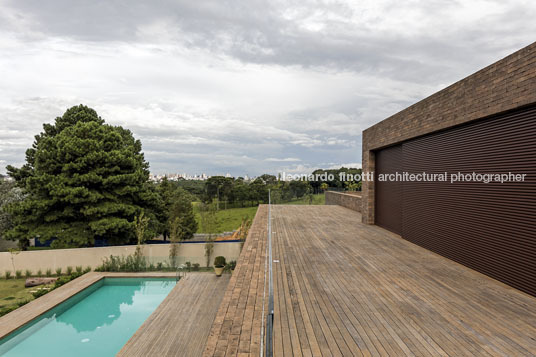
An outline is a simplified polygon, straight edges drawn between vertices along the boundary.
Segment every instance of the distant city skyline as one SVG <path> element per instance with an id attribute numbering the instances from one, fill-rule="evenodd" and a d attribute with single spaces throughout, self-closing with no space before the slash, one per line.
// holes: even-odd
<path id="1" fill-rule="evenodd" d="M 353 163 L 355 164 L 343 165 L 333 165 L 325 167 L 317 167 L 311 170 L 303 169 L 306 171 L 300 172 L 302 171 L 286 172 L 285 171 L 269 172 L 267 171 L 257 175 L 251 175 L 247 173 L 243 173 L 233 174 L 229 172 L 224 173 L 220 172 L 212 173 L 201 172 L 201 171 L 192 173 L 184 172 L 170 172 L 172 171 L 155 172 L 151 171 L 150 174 L 151 176 L 172 177 L 178 177 L 188 179 L 195 179 L 199 178 L 204 179 L 214 176 L 234 177 L 235 178 L 241 177 L 245 179 L 254 178 L 264 174 L 267 174 L 275 176 L 281 175 L 286 173 L 291 174 L 309 174 L 313 171 L 319 169 L 338 169 L 342 167 L 349 168 L 361 168 L 361 164 Z"/>
<path id="2" fill-rule="evenodd" d="M 166 173 L 160 174 L 150 173 L 150 180 L 155 181 L 159 181 L 165 178 L 171 181 L 176 181 L 180 179 L 191 180 L 206 180 L 213 176 L 221 176 L 225 177 L 232 178 L 242 177 L 247 180 L 250 178 L 248 175 L 234 176 L 229 173 L 223 174 L 213 175 L 209 175 L 205 173 L 198 174 L 178 173 Z"/>

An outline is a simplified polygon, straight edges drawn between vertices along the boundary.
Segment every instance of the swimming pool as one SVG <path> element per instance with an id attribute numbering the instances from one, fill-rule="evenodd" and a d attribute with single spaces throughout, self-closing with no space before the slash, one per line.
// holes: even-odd
<path id="1" fill-rule="evenodd" d="M 104 278 L 70 298 L 51 310 L 37 318 L 0 340 L 0 356 L 12 357 L 17 356 L 75 356 L 79 357 L 90 356 L 114 356 L 148 317 L 164 299 L 176 284 L 175 279 L 157 278 Z"/>

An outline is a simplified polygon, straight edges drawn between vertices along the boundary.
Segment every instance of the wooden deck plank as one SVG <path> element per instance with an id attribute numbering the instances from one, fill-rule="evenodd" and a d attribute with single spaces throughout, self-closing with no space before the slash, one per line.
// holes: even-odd
<path id="1" fill-rule="evenodd" d="M 337 206 L 272 206 L 274 278 L 274 356 L 334 356 L 338 355 L 391 356 L 531 356 L 536 354 L 536 298 L 528 295 L 402 239 L 398 236 L 379 227 L 362 224 L 359 213 Z M 260 340 L 261 311 L 263 304 L 262 288 L 265 281 L 264 263 L 267 219 L 267 206 L 261 206 L 237 266 L 243 273 L 232 278 L 225 296 L 234 296 L 235 300 L 223 300 L 213 330 L 214 335 L 207 344 L 205 355 L 248 356 L 259 355 L 259 348 L 254 349 L 251 342 L 255 337 Z M 239 333 L 239 351 L 233 348 Z M 227 330 L 221 328 L 222 321 L 228 321 Z M 222 348 L 211 347 L 220 343 Z"/>
<path id="2" fill-rule="evenodd" d="M 536 341 L 530 337 L 535 335 L 536 299 L 404 240 L 393 234 L 378 227 L 361 224 L 359 213 L 335 206 L 274 206 L 272 211 L 274 228 L 278 233 L 273 238 L 275 244 L 292 253 L 283 252 L 281 264 L 294 271 L 303 286 L 309 285 L 313 290 L 295 289 L 301 295 L 296 298 L 307 302 L 311 311 L 319 309 L 328 317 L 329 328 L 335 335 L 339 347 L 350 342 L 347 333 L 351 336 L 363 354 L 386 355 L 532 355 L 536 353 Z M 277 346 L 282 338 L 275 330 L 274 342 Z M 292 335 L 290 343 L 300 343 Z M 310 294 L 315 295 L 316 306 L 310 298 Z M 288 300 L 279 300 L 279 305 L 284 304 Z M 359 353 L 352 347 L 352 354 Z"/>
<path id="3" fill-rule="evenodd" d="M 230 278 L 228 274 L 217 277 L 211 273 L 199 273 L 191 272 L 182 278 L 159 306 L 142 325 L 116 356 L 142 357 L 149 356 L 201 356 L 204 351 L 209 333 Z"/>
<path id="4" fill-rule="evenodd" d="M 267 302 L 264 298 L 264 286 L 267 277 L 265 273 L 267 221 L 267 206 L 261 205 L 257 212 L 233 274 L 219 308 L 204 350 L 204 356 L 233 356 L 240 355 L 244 356 L 259 355 L 261 344 L 262 309 L 267 307 Z"/>

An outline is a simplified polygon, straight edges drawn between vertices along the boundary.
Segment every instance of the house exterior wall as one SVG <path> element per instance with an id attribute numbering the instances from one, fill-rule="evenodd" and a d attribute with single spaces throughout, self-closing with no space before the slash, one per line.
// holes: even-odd
<path id="1" fill-rule="evenodd" d="M 430 96 L 373 126 L 363 131 L 363 151 L 362 163 L 364 172 L 375 170 L 375 150 L 399 143 L 409 139 L 431 133 L 499 113 L 522 107 L 536 102 L 536 42 Z M 375 201 L 374 182 L 363 182 L 362 217 L 363 223 L 374 224 Z"/>

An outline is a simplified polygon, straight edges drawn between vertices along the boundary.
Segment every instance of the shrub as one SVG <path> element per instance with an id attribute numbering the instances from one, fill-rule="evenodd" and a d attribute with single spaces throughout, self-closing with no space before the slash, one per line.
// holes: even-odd
<path id="1" fill-rule="evenodd" d="M 155 266 L 152 262 L 149 266 L 148 270 L 150 271 L 154 271 L 155 270 Z"/>
<path id="2" fill-rule="evenodd" d="M 70 275 L 70 279 L 73 280 L 83 275 L 83 273 L 82 272 L 78 273 L 80 272 L 74 272 Z"/>
<path id="3" fill-rule="evenodd" d="M 199 271 L 200 267 L 200 264 L 198 263 L 194 263 L 192 266 L 192 270 L 195 271 Z"/>
<path id="4" fill-rule="evenodd" d="M 70 281 L 71 281 L 71 277 L 69 276 L 63 276 L 59 278 L 58 278 L 55 283 L 54 287 L 56 288 L 61 286 Z"/>
<path id="5" fill-rule="evenodd" d="M 52 287 L 48 288 L 42 288 L 32 293 L 35 299 L 36 298 L 37 298 L 44 295 L 53 290 L 85 274 L 85 270 L 81 272 L 73 272 L 69 275 L 62 276 L 57 279 Z M 2 311 L 0 311 L 0 316 L 2 315 Z M 91 270 L 90 267 L 89 270 Z"/>
<path id="6" fill-rule="evenodd" d="M 81 266 L 76 266 L 76 268 L 75 268 L 77 273 L 81 274 L 83 271 L 83 267 Z"/>
<path id="7" fill-rule="evenodd" d="M 22 270 L 16 270 L 15 274 L 17 279 L 23 278 L 22 277 Z"/>
<path id="8" fill-rule="evenodd" d="M 158 262 L 157 265 L 157 270 L 163 270 L 163 264 L 162 262 Z"/>
<path id="9" fill-rule="evenodd" d="M 129 272 L 135 272 L 146 271 L 147 269 L 147 262 L 145 257 L 141 255 L 136 254 L 134 255 L 130 255 L 126 257 L 126 263 L 123 269 Z"/>
<path id="10" fill-rule="evenodd" d="M 92 268 L 89 266 L 88 266 L 84 269 L 83 273 L 87 273 L 91 272 Z"/>
<path id="11" fill-rule="evenodd" d="M 231 261 L 225 265 L 225 269 L 224 270 L 225 272 L 229 272 L 234 271 L 234 270 L 236 266 L 236 261 Z"/>
<path id="12" fill-rule="evenodd" d="M 70 266 L 69 265 L 66 269 L 66 271 L 67 275 L 71 275 L 72 271 L 73 273 L 73 268 Z"/>
<path id="13" fill-rule="evenodd" d="M 39 277 L 42 276 L 42 271 L 40 268 L 37 272 L 37 276 Z"/>
<path id="14" fill-rule="evenodd" d="M 192 266 L 191 262 L 187 261 L 188 262 L 185 262 L 186 267 L 190 273 L 191 270 L 191 266 Z"/>
<path id="15" fill-rule="evenodd" d="M 4 276 L 6 280 L 10 279 L 11 277 L 11 271 L 5 271 Z"/>
<path id="16" fill-rule="evenodd" d="M 22 300 L 18 302 L 17 303 L 17 307 L 20 307 L 30 302 L 32 300 L 24 299 L 26 300 Z"/>
<path id="17" fill-rule="evenodd" d="M 104 258 L 102 265 L 96 268 L 95 271 L 108 272 L 138 272 L 147 270 L 147 263 L 146 258 L 142 256 L 138 256 L 130 255 L 126 257 L 121 257 L 112 255 L 108 258 Z"/>
<path id="18" fill-rule="evenodd" d="M 60 277 L 58 276 L 61 276 L 62 272 L 62 269 L 63 268 L 59 267 L 55 269 L 56 275 L 56 276 Z"/>
<path id="19" fill-rule="evenodd" d="M 81 272 L 74 272 L 69 275 L 63 276 L 57 279 L 54 285 L 54 289 L 59 287 L 81 276 L 85 274 L 86 271 L 84 270 Z"/>
<path id="20" fill-rule="evenodd" d="M 120 265 L 120 257 L 115 257 L 117 256 L 110 255 L 109 259 L 105 257 L 101 266 L 98 267 L 94 270 L 99 271 L 106 272 L 115 271 L 119 271 Z"/>
<path id="21" fill-rule="evenodd" d="M 221 256 L 217 256 L 214 260 L 214 266 L 220 268 L 225 267 L 226 263 L 226 261 L 225 257 Z"/>
<path id="22" fill-rule="evenodd" d="M 32 293 L 32 295 L 35 297 L 33 298 L 38 298 L 48 293 L 49 291 L 49 290 L 42 288 L 38 290 Z"/>
<path id="23" fill-rule="evenodd" d="M 47 277 L 51 277 L 52 275 L 52 271 L 51 269 L 47 269 L 45 274 L 46 274 Z"/>
<path id="24" fill-rule="evenodd" d="M 169 246 L 169 263 L 171 267 L 175 269 L 177 266 L 177 258 L 179 246 L 175 243 L 172 240 L 172 242 Z"/>
<path id="25" fill-rule="evenodd" d="M 26 270 L 25 272 L 25 276 L 26 278 L 30 278 L 32 275 L 32 271 L 30 270 Z"/>
<path id="26" fill-rule="evenodd" d="M 12 311 L 13 311 L 19 307 L 16 305 L 10 305 L 12 306 L 5 307 L 0 309 L 0 316 L 2 316 Z"/>

